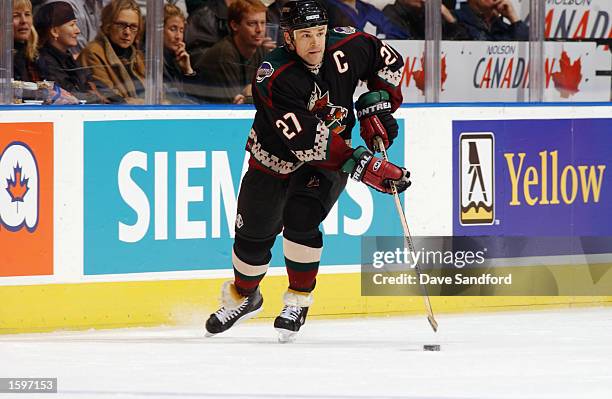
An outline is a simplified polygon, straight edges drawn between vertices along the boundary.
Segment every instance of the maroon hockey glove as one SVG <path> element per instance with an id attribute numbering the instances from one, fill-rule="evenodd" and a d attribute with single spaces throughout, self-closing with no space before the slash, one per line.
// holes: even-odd
<path id="1" fill-rule="evenodd" d="M 342 170 L 347 173 L 355 180 L 360 181 L 377 190 L 386 193 L 392 194 L 391 182 L 394 182 L 398 193 L 405 191 L 411 184 L 409 180 L 410 174 L 406 169 L 397 166 L 385 160 L 376 157 L 364 147 L 360 146 L 355 150 L 350 158 L 343 165 Z"/>
<path id="2" fill-rule="evenodd" d="M 399 128 L 397 122 L 391 113 L 392 106 L 389 95 L 386 91 L 380 90 L 362 94 L 357 101 L 355 105 L 360 123 L 360 133 L 368 148 L 373 151 L 377 151 L 375 137 L 379 136 L 383 141 L 386 149 L 389 147 L 397 136 Z"/>

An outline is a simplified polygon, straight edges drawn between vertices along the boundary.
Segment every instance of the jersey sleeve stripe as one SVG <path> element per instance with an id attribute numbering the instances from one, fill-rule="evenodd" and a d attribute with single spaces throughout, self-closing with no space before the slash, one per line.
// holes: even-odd
<path id="1" fill-rule="evenodd" d="M 331 51 L 339 47 L 352 40 L 362 36 L 367 38 L 368 35 L 363 32 L 357 32 L 353 34 L 352 34 L 328 47 L 328 51 Z"/>
<path id="2" fill-rule="evenodd" d="M 276 78 L 286 69 L 295 64 L 295 61 L 291 61 L 283 65 L 274 72 L 267 84 L 267 91 L 269 94 L 269 96 L 266 96 L 266 101 L 271 108 L 273 105 L 272 92 L 273 94 L 272 87 L 272 86 Z"/>

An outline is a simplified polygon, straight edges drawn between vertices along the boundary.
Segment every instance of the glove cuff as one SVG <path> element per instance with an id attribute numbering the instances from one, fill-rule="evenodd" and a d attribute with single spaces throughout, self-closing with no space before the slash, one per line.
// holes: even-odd
<path id="1" fill-rule="evenodd" d="M 364 173 L 368 164 L 371 160 L 373 158 L 373 154 L 366 148 L 362 146 L 358 146 L 354 151 L 349 159 L 343 164 L 342 169 L 344 172 L 349 174 L 352 179 L 359 181 L 361 181 Z"/>

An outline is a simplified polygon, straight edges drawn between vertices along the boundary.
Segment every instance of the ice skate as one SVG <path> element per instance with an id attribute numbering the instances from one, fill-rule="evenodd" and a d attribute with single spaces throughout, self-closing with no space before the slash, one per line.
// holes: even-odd
<path id="1" fill-rule="evenodd" d="M 211 314 L 205 325 L 207 338 L 228 330 L 233 326 L 251 318 L 257 315 L 262 310 L 263 298 L 258 287 L 252 294 L 246 297 L 242 296 L 237 292 L 233 282 L 227 280 L 222 287 L 221 301 L 222 307 L 214 313 Z"/>
<path id="2" fill-rule="evenodd" d="M 313 297 L 311 293 L 305 293 L 289 290 L 284 295 L 284 301 L 285 305 L 280 314 L 274 321 L 274 327 L 279 334 L 278 340 L 282 343 L 290 342 L 294 341 L 302 325 L 304 326 L 309 307 L 313 301 Z"/>

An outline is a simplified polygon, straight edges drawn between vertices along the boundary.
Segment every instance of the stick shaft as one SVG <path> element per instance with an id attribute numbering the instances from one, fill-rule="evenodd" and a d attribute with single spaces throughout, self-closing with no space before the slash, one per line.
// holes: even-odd
<path id="1" fill-rule="evenodd" d="M 411 253 L 415 253 L 413 242 L 407 222 L 395 184 L 392 181 L 391 187 L 396 209 L 401 223 L 404 234 L 404 238 L 405 244 Z M 430 300 L 426 286 L 421 283 L 420 277 L 421 273 L 419 265 L 415 262 L 414 267 L 416 273 L 419 280 L 419 284 L 424 301 L 427 314 L 427 319 L 435 333 L 437 332 L 438 324 L 435 319 Z M 378 146 L 384 159 L 388 161 L 388 156 L 382 140 L 380 137 L 376 137 Z"/>

